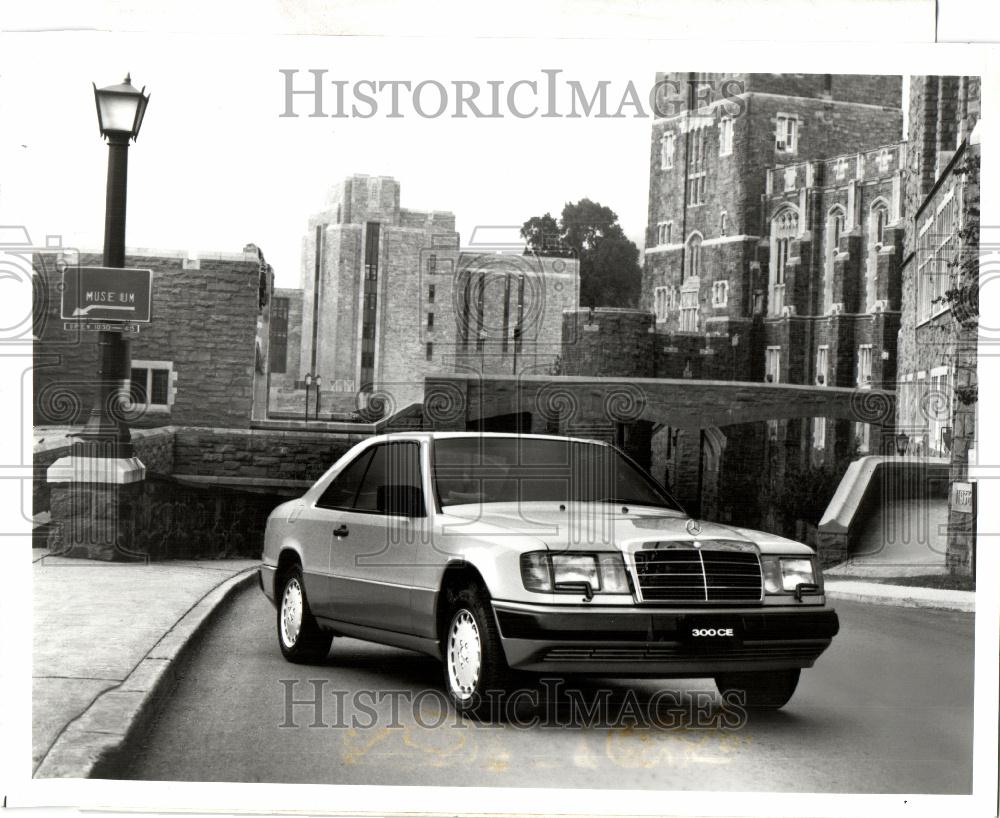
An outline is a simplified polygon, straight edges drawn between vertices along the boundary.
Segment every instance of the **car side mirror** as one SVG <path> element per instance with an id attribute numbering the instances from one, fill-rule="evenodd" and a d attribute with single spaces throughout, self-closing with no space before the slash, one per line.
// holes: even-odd
<path id="1" fill-rule="evenodd" d="M 376 505 L 379 513 L 409 517 L 422 517 L 426 516 L 422 491 L 419 487 L 407 485 L 384 485 L 377 488 Z"/>

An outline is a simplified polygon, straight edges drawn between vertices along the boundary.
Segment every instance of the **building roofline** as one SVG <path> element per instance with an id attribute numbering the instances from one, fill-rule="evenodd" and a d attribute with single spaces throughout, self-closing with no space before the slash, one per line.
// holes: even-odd
<path id="1" fill-rule="evenodd" d="M 259 263 L 259 257 L 256 249 L 237 252 L 227 251 L 198 251 L 162 249 L 143 247 L 126 247 L 125 256 L 186 260 L 248 262 Z M 61 253 L 73 252 L 90 255 L 103 255 L 103 250 L 98 248 L 74 247 L 64 247 L 46 248 L 44 252 Z"/>
<path id="2" fill-rule="evenodd" d="M 712 112 L 716 108 L 737 99 L 748 99 L 756 96 L 761 97 L 795 100 L 803 100 L 826 105 L 844 105 L 859 106 L 875 110 L 889 112 L 898 112 L 902 115 L 902 107 L 888 106 L 861 102 L 795 95 L 776 94 L 771 92 L 755 91 L 751 90 L 714 100 L 708 104 L 691 109 L 686 109 L 670 116 L 653 117 L 653 124 L 662 123 L 684 118 L 690 115 L 697 115 L 701 112 Z"/>

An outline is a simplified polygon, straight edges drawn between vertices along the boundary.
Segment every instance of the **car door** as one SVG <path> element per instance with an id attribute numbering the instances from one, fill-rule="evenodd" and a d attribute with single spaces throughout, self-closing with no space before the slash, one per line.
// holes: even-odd
<path id="1" fill-rule="evenodd" d="M 342 513 L 342 525 L 332 545 L 332 602 L 335 618 L 348 622 L 403 633 L 412 633 L 411 593 L 419 543 L 427 537 L 426 497 L 420 470 L 420 443 L 416 441 L 394 441 L 373 446 L 371 459 L 350 510 Z M 403 490 L 416 499 L 417 514 L 401 513 L 391 498 Z"/>
<path id="2" fill-rule="evenodd" d="M 372 450 L 368 447 L 340 471 L 311 508 L 305 509 L 296 522 L 297 527 L 301 526 L 300 542 L 303 554 L 303 568 L 304 580 L 311 610 L 317 616 L 331 619 L 334 615 L 333 602 L 334 592 L 332 578 L 332 553 L 337 531 L 344 523 L 344 516 L 352 507 L 362 479 L 372 458 Z"/>

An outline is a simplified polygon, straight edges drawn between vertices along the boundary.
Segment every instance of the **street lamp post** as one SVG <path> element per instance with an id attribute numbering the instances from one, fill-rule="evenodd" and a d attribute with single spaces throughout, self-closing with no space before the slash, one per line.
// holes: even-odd
<path id="1" fill-rule="evenodd" d="M 49 545 L 57 554 L 106 560 L 145 558 L 136 548 L 139 537 L 141 495 L 146 468 L 135 455 L 123 411 L 125 384 L 130 375 L 130 348 L 121 332 L 101 331 L 98 338 L 97 396 L 83 429 L 77 433 L 69 456 L 58 459 L 46 470 L 50 489 L 50 511 L 54 525 Z M 104 268 L 124 268 L 128 146 L 138 135 L 150 95 L 133 87 L 128 76 L 119 84 L 94 90 L 100 131 L 109 145 L 103 262 Z"/>
<path id="2" fill-rule="evenodd" d="M 107 179 L 103 261 L 105 267 L 122 269 L 125 265 L 125 238 L 128 156 L 129 142 L 137 138 L 150 96 L 132 86 L 129 75 L 125 80 L 117 85 L 94 89 L 100 132 L 107 139 L 109 150 Z M 84 428 L 77 436 L 84 442 L 87 456 L 119 459 L 133 457 L 131 436 L 121 410 L 124 384 L 130 373 L 130 343 L 121 332 L 100 331 L 97 344 L 99 352 L 98 389 L 96 399 Z"/>

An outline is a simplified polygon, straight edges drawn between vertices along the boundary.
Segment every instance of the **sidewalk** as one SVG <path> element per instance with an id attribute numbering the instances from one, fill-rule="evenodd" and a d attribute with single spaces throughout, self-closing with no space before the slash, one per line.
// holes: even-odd
<path id="1" fill-rule="evenodd" d="M 107 563 L 50 556 L 36 549 L 33 568 L 33 709 L 32 762 L 35 777 L 87 777 L 102 754 L 121 746 L 129 730 L 139 723 L 164 683 L 170 680 L 170 666 L 190 639 L 209 618 L 214 608 L 236 589 L 256 580 L 256 560 L 178 561 L 144 564 Z"/>
<path id="2" fill-rule="evenodd" d="M 833 601 L 842 600 L 903 607 L 934 608 L 965 612 L 975 612 L 975 592 L 888 584 L 855 580 L 841 580 L 829 577 L 824 582 L 827 597 Z"/>

